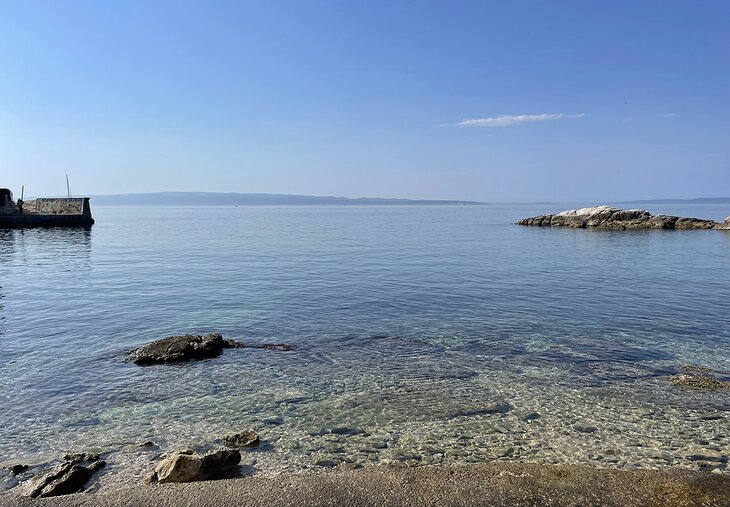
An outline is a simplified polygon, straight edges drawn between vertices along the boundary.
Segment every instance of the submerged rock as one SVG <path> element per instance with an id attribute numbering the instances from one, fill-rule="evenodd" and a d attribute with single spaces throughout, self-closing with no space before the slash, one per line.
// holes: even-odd
<path id="1" fill-rule="evenodd" d="M 517 224 L 529 226 L 586 228 L 619 229 L 706 229 L 721 228 L 717 221 L 664 215 L 654 215 L 644 210 L 623 210 L 608 206 L 596 206 L 594 207 L 565 211 L 555 214 L 541 215 L 520 220 Z"/>
<path id="2" fill-rule="evenodd" d="M 28 470 L 30 466 L 23 464 L 13 464 L 15 465 L 10 465 L 2 467 L 4 468 L 10 472 L 11 474 L 15 476 L 20 474 Z"/>
<path id="3" fill-rule="evenodd" d="M 230 348 L 229 344 L 223 340 L 222 336 L 218 333 L 205 335 L 186 335 L 169 337 L 146 344 L 132 352 L 128 360 L 140 365 L 145 365 L 180 362 L 198 359 L 213 358 L 219 356 L 224 348 Z"/>
<path id="4" fill-rule="evenodd" d="M 171 483 L 192 482 L 222 478 L 238 469 L 242 454 L 237 450 L 220 450 L 205 455 L 196 454 L 191 451 L 176 451 L 159 463 L 152 474 L 145 481 L 152 484 L 159 483 Z"/>
<path id="5" fill-rule="evenodd" d="M 268 350 L 287 351 L 291 351 L 292 349 L 291 345 L 285 344 L 270 344 L 266 343 L 268 344 L 255 345 L 254 347 Z"/>
<path id="6" fill-rule="evenodd" d="M 535 412 L 530 412 L 521 416 L 520 419 L 525 422 L 528 422 L 536 420 L 540 418 L 541 416 L 539 413 Z"/>
<path id="7" fill-rule="evenodd" d="M 690 372 L 709 373 L 714 372 L 711 368 L 700 366 L 685 364 L 680 367 L 680 369 L 686 371 Z"/>
<path id="8" fill-rule="evenodd" d="M 719 380 L 713 377 L 698 375 L 678 374 L 669 377 L 669 381 L 676 386 L 698 389 L 730 389 L 730 382 Z"/>
<path id="9" fill-rule="evenodd" d="M 67 455 L 68 459 L 63 463 L 54 467 L 49 471 L 42 474 L 32 480 L 29 496 L 34 498 L 41 497 L 50 497 L 76 493 L 82 490 L 86 484 L 96 472 L 106 465 L 105 461 L 98 460 L 98 456 L 91 456 L 89 460 L 85 454 L 75 454 L 73 455 Z M 87 466 L 81 465 L 82 462 L 91 463 Z"/>
<path id="10" fill-rule="evenodd" d="M 242 447 L 257 448 L 260 444 L 260 439 L 258 434 L 252 430 L 247 430 L 236 434 L 227 436 L 224 439 L 227 446 L 234 447 Z"/>
<path id="11" fill-rule="evenodd" d="M 724 459 L 723 454 L 719 451 L 713 449 L 699 448 L 693 448 L 688 451 L 686 458 L 692 461 L 699 461 L 722 462 Z"/>
<path id="12" fill-rule="evenodd" d="M 579 423 L 573 425 L 573 429 L 579 432 L 586 433 L 593 433 L 597 431 L 597 428 L 594 426 Z"/>

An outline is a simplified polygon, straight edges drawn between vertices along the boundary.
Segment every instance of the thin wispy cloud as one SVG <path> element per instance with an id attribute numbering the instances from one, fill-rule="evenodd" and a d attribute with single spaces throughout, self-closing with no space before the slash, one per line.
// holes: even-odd
<path id="1" fill-rule="evenodd" d="M 671 118 L 676 116 L 676 113 L 671 112 L 661 115 L 665 118 Z"/>
<path id="2" fill-rule="evenodd" d="M 580 118 L 587 115 L 584 113 L 572 114 L 559 113 L 555 114 L 534 114 L 512 115 L 501 115 L 493 117 L 473 119 L 465 119 L 455 124 L 456 127 L 501 127 L 517 125 L 523 123 L 547 121 L 575 118 Z"/>

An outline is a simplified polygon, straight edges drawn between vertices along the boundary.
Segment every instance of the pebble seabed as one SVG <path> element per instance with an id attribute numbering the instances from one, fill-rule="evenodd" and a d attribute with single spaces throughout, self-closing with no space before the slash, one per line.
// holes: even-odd
<path id="1" fill-rule="evenodd" d="M 674 386 L 662 372 L 681 371 L 680 365 L 671 361 L 646 364 L 586 362 L 582 367 L 509 361 L 459 352 L 441 353 L 435 363 L 426 346 L 406 354 L 390 354 L 387 347 L 369 356 L 361 350 L 359 362 L 330 361 L 328 371 L 315 383 L 303 373 L 315 366 L 308 360 L 280 371 L 255 390 L 180 397 L 153 418 L 142 435 L 132 422 L 155 409 L 155 403 L 135 404 L 99 412 L 94 418 L 106 422 L 78 429 L 58 444 L 60 449 L 101 452 L 108 465 L 90 484 L 91 491 L 109 491 L 141 482 L 165 453 L 182 448 L 204 451 L 224 447 L 223 436 L 250 428 L 260 434 L 261 446 L 243 450 L 241 474 L 271 477 L 330 469 L 349 469 L 378 465 L 414 467 L 505 461 L 628 469 L 663 469 L 671 467 L 729 474 L 730 442 L 730 389 L 701 390 Z M 31 469 L 17 476 L 2 471 L 2 488 L 22 492 L 30 478 L 62 455 L 59 451 L 17 456 L 5 463 L 30 463 Z M 215 367 L 229 380 L 241 367 L 229 356 L 216 367 L 215 360 L 197 362 L 194 368 Z M 177 375 L 193 364 L 173 367 Z"/>

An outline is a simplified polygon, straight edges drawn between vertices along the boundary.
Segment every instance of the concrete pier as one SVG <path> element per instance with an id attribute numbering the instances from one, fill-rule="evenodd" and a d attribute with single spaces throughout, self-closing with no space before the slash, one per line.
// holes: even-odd
<path id="1" fill-rule="evenodd" d="M 0 208 L 0 228 L 66 227 L 90 227 L 94 222 L 90 207 L 90 198 L 86 197 L 78 198 L 40 198 L 24 202 L 21 208 L 12 201 L 12 195 L 8 190 L 8 195 L 3 195 L 4 199 Z"/>

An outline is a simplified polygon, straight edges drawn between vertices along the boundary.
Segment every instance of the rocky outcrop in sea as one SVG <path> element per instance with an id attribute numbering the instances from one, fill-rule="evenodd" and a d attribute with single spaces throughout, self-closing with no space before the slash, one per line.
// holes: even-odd
<path id="1" fill-rule="evenodd" d="M 135 350 L 126 359 L 139 365 L 147 365 L 182 362 L 194 360 L 213 358 L 220 356 L 223 350 L 229 348 L 237 349 L 242 348 L 253 348 L 282 351 L 290 351 L 292 346 L 285 344 L 257 344 L 249 345 L 231 339 L 225 340 L 218 332 L 205 335 L 183 335 L 167 337 L 144 345 Z"/>
<path id="2" fill-rule="evenodd" d="M 623 210 L 608 206 L 596 206 L 592 207 L 565 211 L 560 213 L 541 215 L 524 219 L 517 222 L 518 225 L 549 227 L 591 228 L 608 229 L 719 229 L 730 230 L 730 216 L 722 224 L 712 220 L 664 215 L 653 215 L 645 210 Z"/>
<path id="3" fill-rule="evenodd" d="M 155 341 L 138 348 L 127 359 L 139 365 L 145 365 L 188 361 L 194 359 L 217 358 L 228 345 L 219 334 L 209 334 L 204 336 L 198 335 L 190 335 L 174 336 Z"/>

